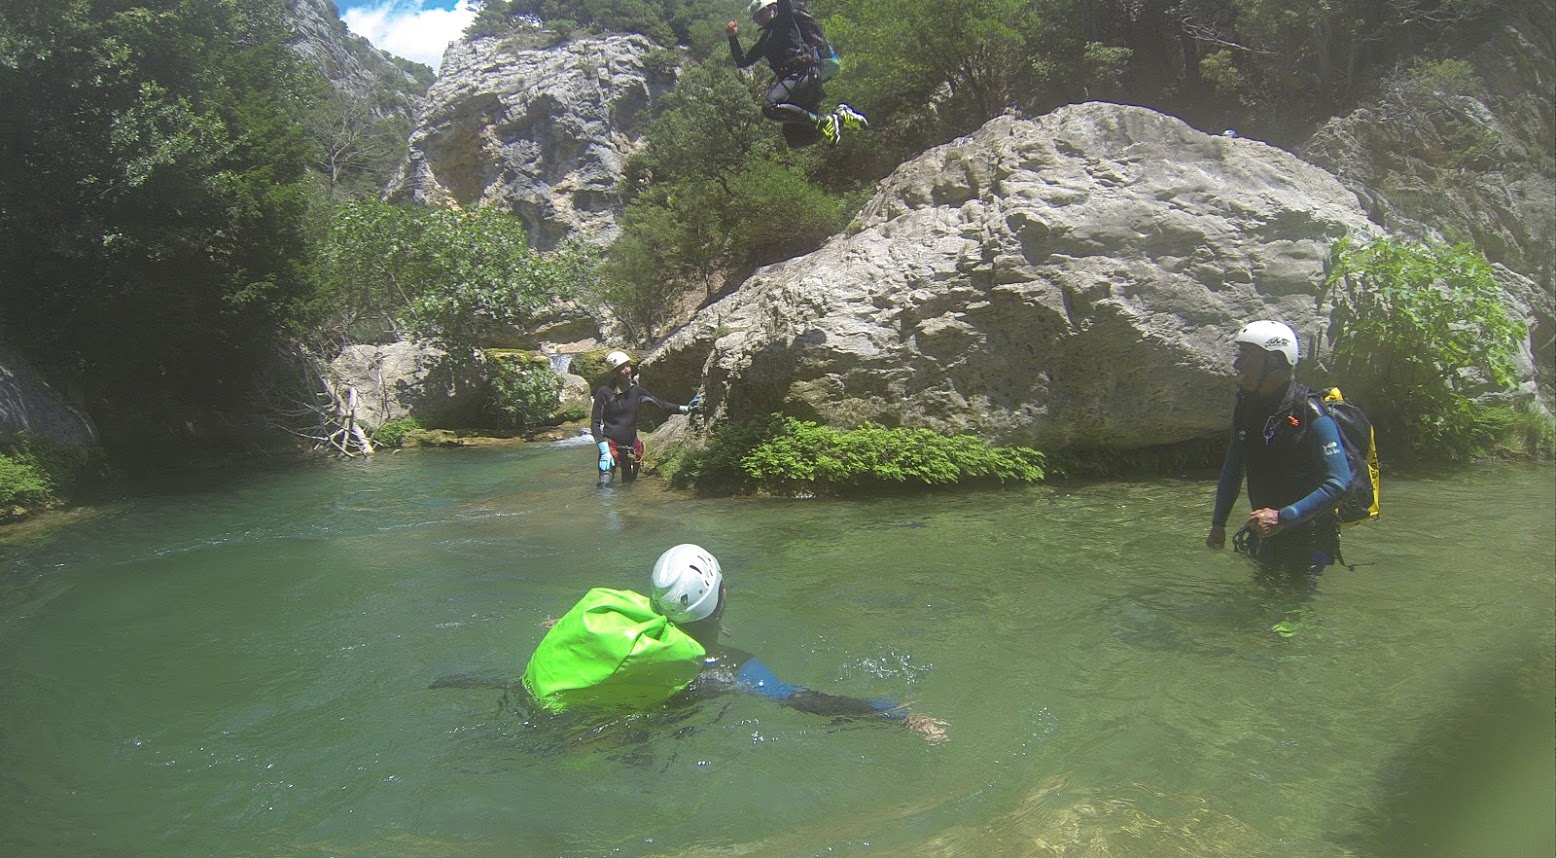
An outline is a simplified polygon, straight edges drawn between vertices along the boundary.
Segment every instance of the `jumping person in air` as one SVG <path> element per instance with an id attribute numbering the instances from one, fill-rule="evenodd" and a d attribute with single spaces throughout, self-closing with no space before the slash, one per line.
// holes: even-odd
<path id="1" fill-rule="evenodd" d="M 1216 494 L 1213 523 L 1204 543 L 1212 549 L 1222 549 L 1226 541 L 1226 525 L 1246 472 L 1246 488 L 1252 511 L 1233 543 L 1268 571 L 1279 572 L 1313 583 L 1338 554 L 1338 521 L 1334 513 L 1336 502 L 1351 483 L 1351 474 L 1337 425 L 1312 390 L 1293 379 L 1298 357 L 1296 333 L 1284 323 L 1262 320 L 1245 325 L 1234 338 L 1238 351 L 1233 365 L 1238 389 L 1232 431 Z"/>
<path id="2" fill-rule="evenodd" d="M 738 35 L 739 25 L 731 20 L 726 26 L 731 55 L 737 67 L 746 69 L 762 57 L 766 59 L 775 77 L 763 107 L 763 116 L 783 124 L 786 142 L 792 147 L 808 145 L 819 139 L 835 146 L 841 140 L 843 128 L 868 128 L 867 118 L 846 104 L 840 103 L 834 112 L 822 115 L 817 113 L 822 97 L 821 61 L 814 46 L 805 36 L 791 0 L 751 0 L 749 10 L 753 20 L 761 29 L 758 39 L 749 52 L 743 51 Z"/>
<path id="3" fill-rule="evenodd" d="M 661 553 L 651 573 L 651 596 L 621 590 L 593 589 L 549 630 L 525 667 L 522 685 L 540 705 L 552 711 L 579 709 L 647 710 L 671 700 L 691 700 L 728 692 L 752 694 L 804 712 L 833 717 L 898 723 L 936 743 L 946 740 L 945 722 L 919 714 L 910 714 L 898 704 L 827 694 L 784 682 L 752 654 L 720 645 L 721 619 L 728 600 L 720 565 L 710 553 L 695 544 L 680 544 Z"/>
<path id="4" fill-rule="evenodd" d="M 687 414 L 701 406 L 701 394 L 696 394 L 688 404 L 679 405 L 659 399 L 637 384 L 635 364 L 629 355 L 620 351 L 611 351 L 605 359 L 610 374 L 609 381 L 594 392 L 591 420 L 591 433 L 599 452 L 599 486 L 608 486 L 619 467 L 624 483 L 636 480 L 643 456 L 643 445 L 637 436 L 638 409 L 642 402 L 651 403 L 668 414 Z"/>

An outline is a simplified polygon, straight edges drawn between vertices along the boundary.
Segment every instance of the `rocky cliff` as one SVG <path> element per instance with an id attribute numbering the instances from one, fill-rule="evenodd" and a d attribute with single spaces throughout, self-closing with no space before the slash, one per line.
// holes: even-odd
<path id="1" fill-rule="evenodd" d="M 619 35 L 577 40 L 550 49 L 520 49 L 511 41 L 487 36 L 451 44 L 412 136 L 410 158 L 391 188 L 391 194 L 441 206 L 499 206 L 522 219 L 534 245 L 546 250 L 574 232 L 603 243 L 614 237 L 619 201 L 615 188 L 624 158 L 636 145 L 655 99 L 675 83 L 670 73 L 656 73 L 647 59 L 655 46 L 644 37 Z"/>
<path id="2" fill-rule="evenodd" d="M 813 254 L 760 270 L 734 294 L 706 308 L 651 355 L 644 370 L 657 391 L 675 400 L 703 388 L 713 417 L 738 419 L 780 410 L 850 427 L 864 421 L 967 433 L 1043 449 L 1134 448 L 1216 436 L 1227 426 L 1231 392 L 1231 332 L 1248 319 L 1286 319 L 1303 336 L 1305 356 L 1328 318 L 1319 296 L 1328 247 L 1342 234 L 1366 238 L 1382 231 L 1335 176 L 1286 152 L 1253 140 L 1206 135 L 1173 118 L 1141 108 L 1090 102 L 1067 107 L 1035 120 L 997 118 L 974 134 L 923 154 L 889 176 L 849 229 Z"/>
<path id="3" fill-rule="evenodd" d="M 23 433 L 28 433 L 66 446 L 77 447 L 91 446 L 97 442 L 96 433 L 91 423 L 79 412 L 71 407 L 32 367 L 20 354 L 4 343 L 0 343 L 0 445 Z"/>
<path id="4" fill-rule="evenodd" d="M 1556 179 L 1556 25 L 1549 3 L 1520 2 L 1507 3 L 1499 19 L 1483 33 L 1468 33 L 1462 57 L 1447 62 L 1423 63 L 1404 69 L 1380 84 L 1377 96 L 1348 115 L 1329 121 L 1300 151 L 1304 157 L 1332 172 L 1362 200 L 1371 217 L 1389 230 L 1417 238 L 1471 243 L 1493 261 L 1530 278 L 1535 283 L 1531 338 L 1538 351 L 1534 364 L 1547 394 L 1556 384 Z"/>
<path id="5" fill-rule="evenodd" d="M 422 97 L 433 80 L 433 69 L 383 53 L 361 37 L 350 33 L 331 0 L 294 0 L 290 6 L 289 25 L 296 36 L 291 44 L 294 50 L 311 62 L 336 89 L 368 104 L 378 115 L 398 115 L 413 121 L 420 108 Z"/>

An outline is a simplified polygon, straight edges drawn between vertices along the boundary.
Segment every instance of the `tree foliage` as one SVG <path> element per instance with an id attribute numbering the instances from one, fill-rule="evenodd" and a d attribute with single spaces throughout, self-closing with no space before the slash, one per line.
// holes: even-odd
<path id="1" fill-rule="evenodd" d="M 500 359 L 492 379 L 492 392 L 490 407 L 502 427 L 523 430 L 531 429 L 552 419 L 558 410 L 564 380 L 544 360 L 536 361 Z"/>
<path id="2" fill-rule="evenodd" d="M 370 101 L 340 90 L 333 90 L 313 105 L 306 118 L 308 132 L 316 145 L 316 155 L 312 165 L 324 183 L 327 197 L 332 201 L 347 201 L 378 197 L 407 152 L 412 123 L 402 115 L 377 113 Z"/>
<path id="3" fill-rule="evenodd" d="M 1360 246 L 1342 238 L 1334 247 L 1334 264 L 1326 282 L 1334 304 L 1327 338 L 1332 349 L 1323 369 L 1341 384 L 1360 387 L 1374 422 L 1416 453 L 1464 457 L 1481 446 L 1484 408 L 1476 404 L 1476 394 L 1515 387 L 1517 344 L 1526 336 L 1525 324 L 1509 315 L 1485 257 L 1467 245 L 1419 244 L 1381 237 Z"/>
<path id="4" fill-rule="evenodd" d="M 483 0 L 470 29 L 470 33 L 482 35 L 501 35 L 530 20 L 552 24 L 565 21 L 569 28 L 578 27 L 598 32 L 640 33 L 665 45 L 688 41 L 696 24 L 713 17 L 726 16 L 744 5 L 721 0 Z"/>
<path id="5" fill-rule="evenodd" d="M 621 237 L 608 252 L 603 293 L 632 338 L 644 343 L 661 333 L 684 292 L 713 295 L 731 273 L 808 251 L 842 227 L 850 213 L 848 199 L 820 186 L 806 175 L 814 155 L 780 152 L 773 127 L 758 113 L 758 99 L 745 79 L 732 69 L 700 66 L 689 69 L 661 105 L 646 134 L 647 147 L 627 160 L 622 185 L 626 201 Z"/>
<path id="6" fill-rule="evenodd" d="M 310 201 L 303 113 L 317 92 L 317 80 L 286 45 L 282 0 L 12 0 L 0 8 L 0 104 L 5 105 L 0 155 L 8 170 L 0 189 L 0 266 L 8 280 L 0 295 L 0 324 L 48 369 L 84 389 L 91 404 L 136 414 L 193 404 L 240 387 L 310 287 L 306 217 Z"/>
<path id="7" fill-rule="evenodd" d="M 487 335 L 500 326 L 527 324 L 537 309 L 574 292 L 580 264 L 569 249 L 547 257 L 529 247 L 521 221 L 496 209 L 462 210 L 395 206 L 374 200 L 339 206 L 320 256 L 322 289 L 314 310 L 314 325 L 341 338 L 368 341 L 380 339 L 422 339 L 436 344 L 457 360 L 471 357 Z"/>

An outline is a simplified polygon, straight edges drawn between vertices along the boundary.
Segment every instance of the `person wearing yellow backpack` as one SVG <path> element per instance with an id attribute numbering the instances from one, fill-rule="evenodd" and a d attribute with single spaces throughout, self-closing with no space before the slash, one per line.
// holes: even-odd
<path id="1" fill-rule="evenodd" d="M 890 701 L 868 700 L 824 693 L 780 680 L 769 667 L 749 653 L 720 644 L 721 619 L 728 600 L 721 569 L 713 554 L 693 543 L 670 547 L 658 558 L 651 576 L 651 595 L 596 587 L 553 625 L 529 659 L 521 683 L 535 701 L 550 711 L 599 710 L 636 711 L 728 692 L 754 694 L 795 709 L 820 715 L 901 723 L 935 743 L 946 740 L 945 722 L 914 713 Z"/>
<path id="2" fill-rule="evenodd" d="M 1299 351 L 1297 334 L 1288 326 L 1277 321 L 1261 320 L 1244 325 L 1234 337 L 1238 352 L 1233 365 L 1238 389 L 1231 434 L 1217 490 L 1212 525 L 1204 543 L 1213 550 L 1225 547 L 1227 523 L 1246 474 L 1246 489 L 1252 509 L 1233 544 L 1267 570 L 1305 578 L 1310 585 L 1338 555 L 1339 525 L 1334 508 L 1352 483 L 1352 475 L 1338 427 L 1315 392 L 1294 380 Z"/>

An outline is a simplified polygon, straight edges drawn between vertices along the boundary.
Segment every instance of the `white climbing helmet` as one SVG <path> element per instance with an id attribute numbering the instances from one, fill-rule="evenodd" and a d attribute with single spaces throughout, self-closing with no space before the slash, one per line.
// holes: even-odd
<path id="1" fill-rule="evenodd" d="M 651 602 L 654 609 L 675 623 L 690 623 L 709 617 L 717 607 L 722 580 L 719 563 L 708 551 L 694 544 L 679 544 L 665 551 L 658 559 L 652 572 L 651 587 Z"/>
<path id="2" fill-rule="evenodd" d="M 1296 333 L 1288 326 L 1280 322 L 1268 320 L 1259 320 L 1243 326 L 1234 338 L 1234 342 L 1240 344 L 1250 344 L 1265 351 L 1278 352 L 1284 355 L 1289 366 L 1294 367 L 1298 364 L 1298 339 Z"/>
<path id="3" fill-rule="evenodd" d="M 622 366 L 632 362 L 632 358 L 623 351 L 615 350 L 608 353 L 605 359 L 605 363 L 610 371 L 614 372 Z"/>
<path id="4" fill-rule="evenodd" d="M 775 5 L 778 0 L 751 0 L 748 9 L 749 15 L 754 20 L 764 10 Z"/>

